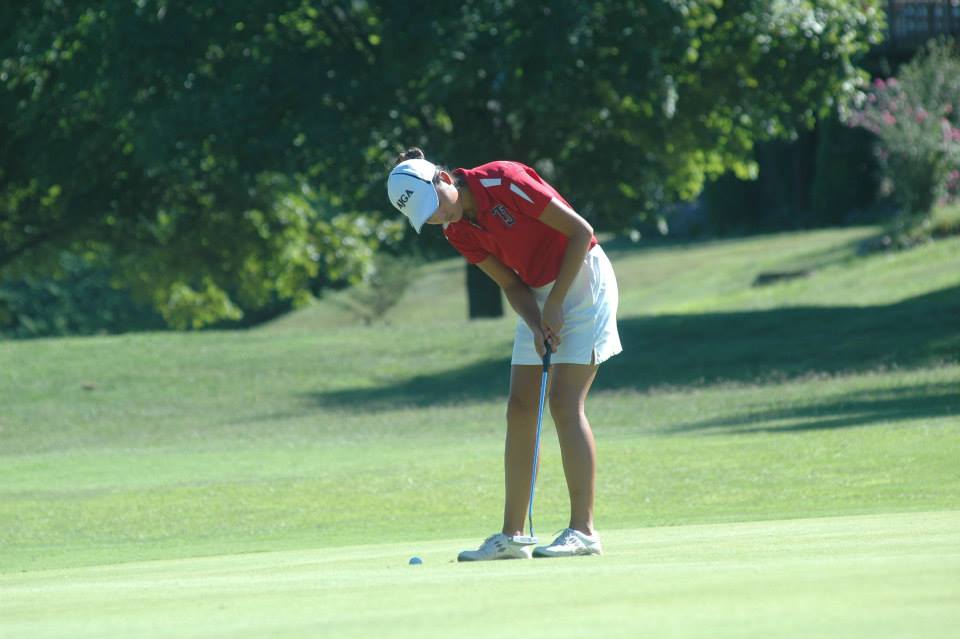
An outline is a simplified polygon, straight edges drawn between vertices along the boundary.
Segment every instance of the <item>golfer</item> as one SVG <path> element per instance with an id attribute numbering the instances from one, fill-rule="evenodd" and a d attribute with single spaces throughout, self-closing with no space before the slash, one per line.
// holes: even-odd
<path id="1" fill-rule="evenodd" d="M 487 538 L 477 550 L 460 552 L 459 561 L 602 554 L 602 544 L 594 527 L 595 443 L 585 412 L 585 402 L 600 363 L 622 351 L 616 324 L 618 288 L 612 267 L 588 224 L 554 188 L 529 167 L 513 161 L 495 161 L 470 169 L 447 170 L 426 160 L 422 150 L 413 148 L 400 155 L 386 182 L 389 199 L 419 234 L 424 224 L 442 225 L 444 237 L 471 263 L 476 265 L 499 285 L 518 317 L 513 348 L 505 449 L 505 502 L 502 531 Z M 531 484 L 541 377 L 545 343 L 551 347 L 549 407 L 557 430 L 570 501 L 570 524 L 550 545 L 533 547 L 522 540 Z"/>

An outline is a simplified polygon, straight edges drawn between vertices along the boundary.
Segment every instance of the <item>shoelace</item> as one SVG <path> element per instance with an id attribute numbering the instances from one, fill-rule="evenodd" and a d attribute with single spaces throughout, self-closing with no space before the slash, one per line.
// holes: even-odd
<path id="1" fill-rule="evenodd" d="M 481 549 L 486 548 L 492 546 L 496 549 L 499 549 L 495 541 L 499 536 L 499 534 L 493 534 L 484 540 L 483 544 L 481 545 Z"/>
<path id="2" fill-rule="evenodd" d="M 555 546 L 580 545 L 580 542 L 573 529 L 569 528 L 558 531 L 556 539 L 551 546 Z"/>

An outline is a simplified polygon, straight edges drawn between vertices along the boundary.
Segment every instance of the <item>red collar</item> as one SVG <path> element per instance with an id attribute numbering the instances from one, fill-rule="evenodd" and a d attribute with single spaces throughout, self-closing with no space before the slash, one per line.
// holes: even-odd
<path id="1" fill-rule="evenodd" d="M 480 217 L 481 213 L 487 212 L 492 208 L 493 204 L 492 199 L 485 188 L 479 182 L 478 171 L 470 169 L 459 168 L 454 170 L 454 174 L 463 177 L 467 186 L 474 200 L 478 220 Z"/>

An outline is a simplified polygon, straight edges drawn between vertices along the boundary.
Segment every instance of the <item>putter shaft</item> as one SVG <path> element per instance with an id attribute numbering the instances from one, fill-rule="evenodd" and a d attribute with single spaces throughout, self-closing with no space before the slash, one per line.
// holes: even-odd
<path id="1" fill-rule="evenodd" d="M 536 432 L 529 496 L 528 513 L 530 537 L 535 539 L 533 519 L 533 509 L 536 479 L 538 471 L 540 439 L 541 439 L 542 422 L 548 378 L 551 356 L 551 347 L 549 342 L 545 341 L 545 354 L 543 358 L 543 372 L 542 372 Z"/>

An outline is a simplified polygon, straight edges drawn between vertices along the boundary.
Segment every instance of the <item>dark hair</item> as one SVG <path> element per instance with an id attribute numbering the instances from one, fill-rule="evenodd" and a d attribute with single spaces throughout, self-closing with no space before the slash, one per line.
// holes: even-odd
<path id="1" fill-rule="evenodd" d="M 426 159 L 423 150 L 418 147 L 411 147 L 399 154 L 395 160 L 394 166 L 408 160 L 417 159 Z M 437 169 L 432 180 L 435 185 L 439 182 L 440 171 L 450 172 L 447 168 L 441 165 L 436 165 Z M 460 175 L 454 175 L 454 185 L 458 188 L 462 188 L 467 185 Z"/>
<path id="2" fill-rule="evenodd" d="M 394 166 L 408 160 L 415 159 L 425 159 L 425 155 L 421 148 L 415 147 L 411 147 L 398 155 L 394 162 Z"/>

